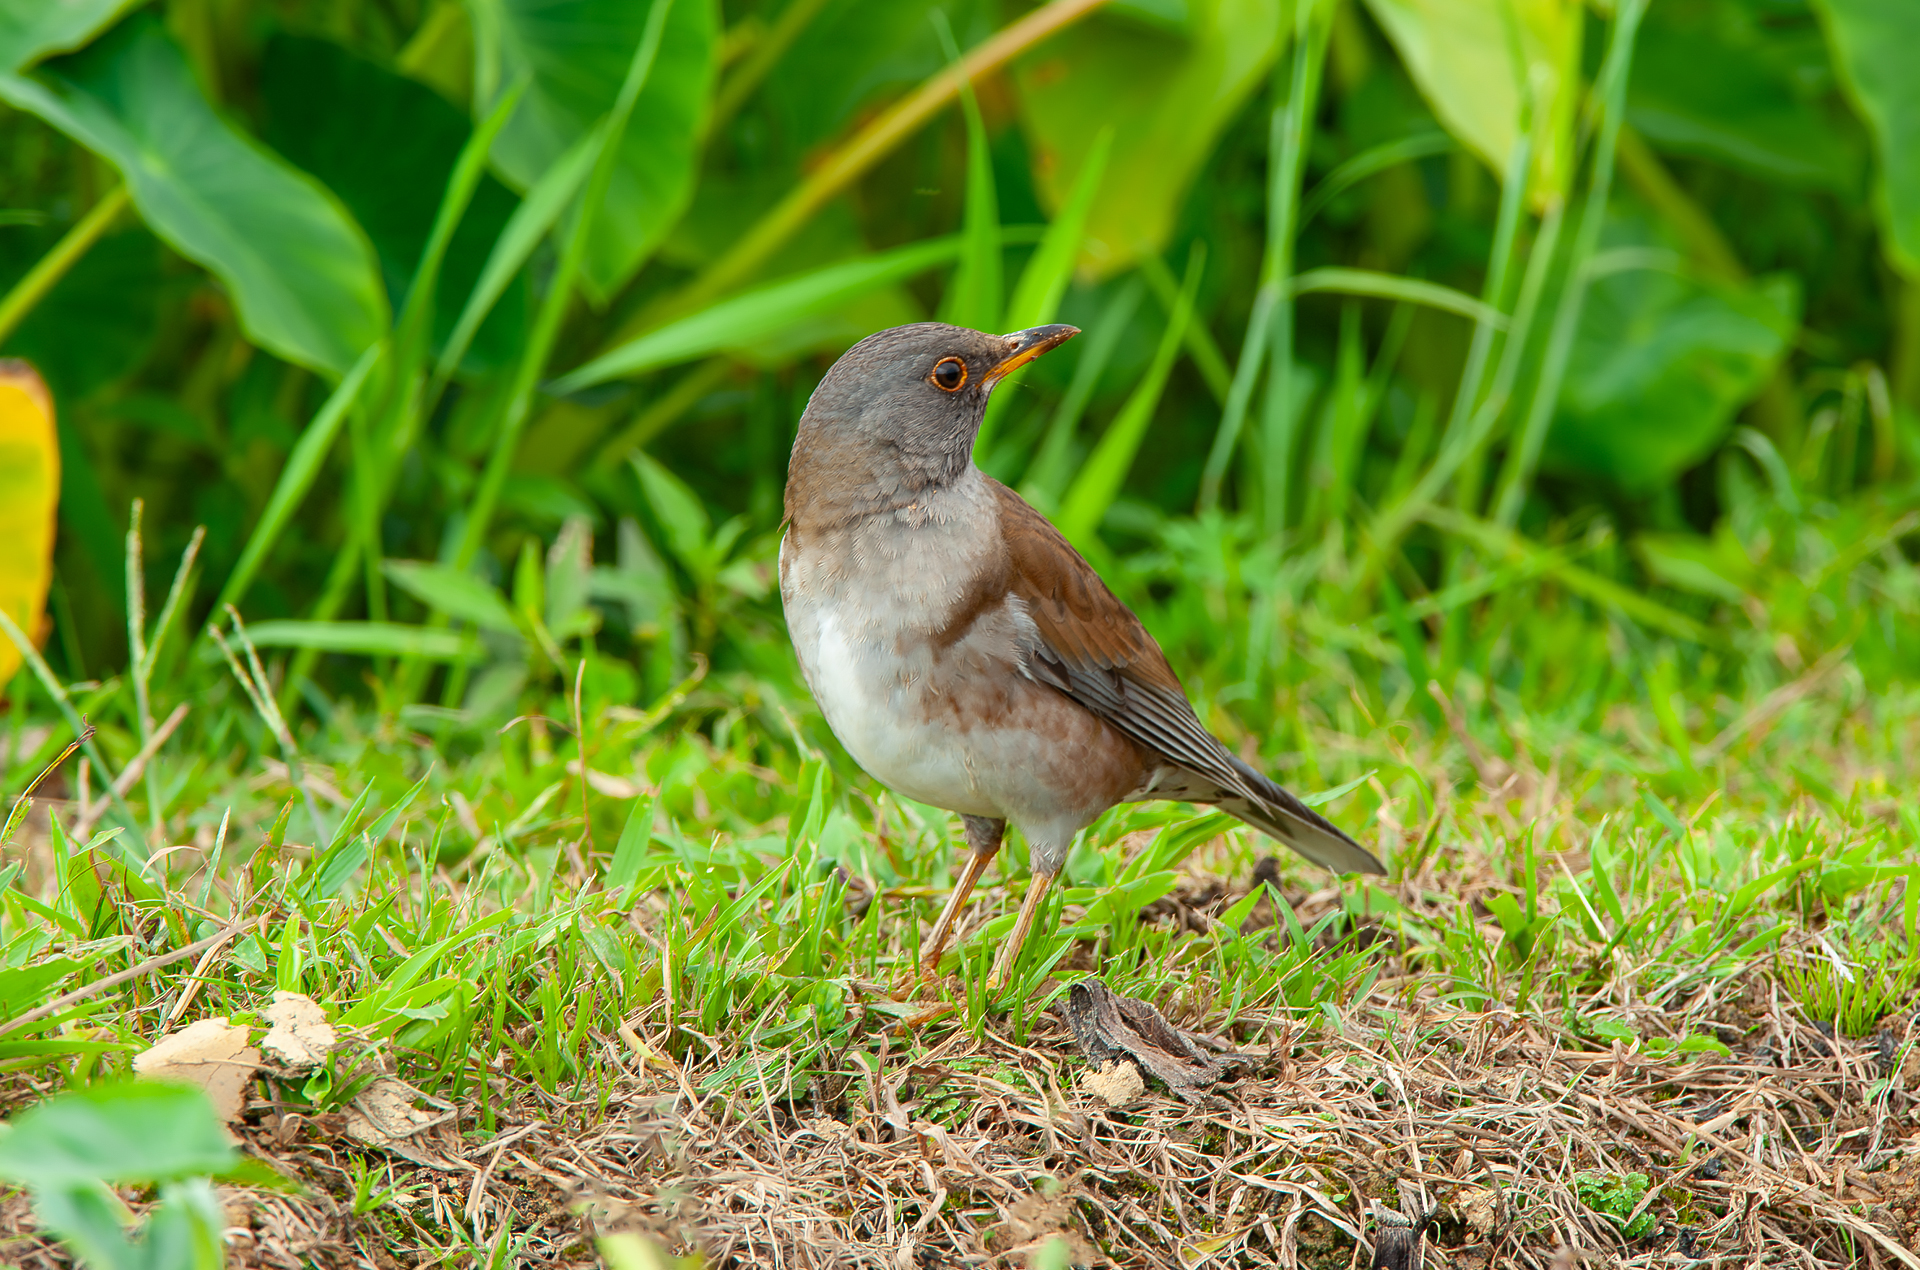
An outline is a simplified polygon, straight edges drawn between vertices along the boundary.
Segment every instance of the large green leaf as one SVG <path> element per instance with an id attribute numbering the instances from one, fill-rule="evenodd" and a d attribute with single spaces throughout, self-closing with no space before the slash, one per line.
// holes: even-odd
<path id="1" fill-rule="evenodd" d="M 239 1162 L 204 1094 L 199 1088 L 140 1081 L 74 1090 L 18 1114 L 0 1143 L 0 1179 L 47 1188 L 95 1182 L 119 1183 L 148 1182 L 226 1172 Z"/>
<path id="2" fill-rule="evenodd" d="M 1822 16 L 1835 63 L 1856 106 L 1873 133 L 1879 165 L 1874 202 L 1887 236 L 1890 255 L 1911 275 L 1920 277 L 1920 70 L 1920 5 L 1911 0 L 1814 0 Z"/>
<path id="3" fill-rule="evenodd" d="M 494 93 L 523 73 L 532 74 L 531 88 L 494 146 L 494 160 L 510 181 L 525 190 L 611 108 L 628 71 L 652 6 L 629 0 L 475 0 L 477 109 L 490 105 Z M 713 0 L 651 0 L 672 5 L 654 66 L 632 112 L 603 209 L 595 219 L 583 275 L 590 294 L 606 297 L 628 280 L 683 211 L 692 193 L 700 141 L 715 75 L 719 20 Z"/>
<path id="4" fill-rule="evenodd" d="M 132 7 L 136 0 L 0 0 L 0 70 L 17 71 L 48 55 L 78 49 L 123 12 Z"/>
<path id="5" fill-rule="evenodd" d="M 1051 209 L 1065 207 L 1100 134 L 1111 126 L 1115 135 L 1106 171 L 1087 222 L 1082 266 L 1097 275 L 1109 275 L 1165 247 L 1192 179 L 1209 156 L 1222 129 L 1259 84 L 1278 47 L 1283 4 L 1278 0 L 1189 0 L 1184 35 L 1124 16 L 1095 14 L 1046 43 L 1017 66 L 1021 122 L 1032 150 L 1037 186 Z"/>
<path id="6" fill-rule="evenodd" d="M 1678 255 L 1649 254 L 1650 231 L 1638 220 L 1622 217 L 1608 228 L 1609 249 L 1594 257 L 1601 274 L 1590 285 L 1552 429 L 1542 456 L 1543 467 L 1566 475 L 1599 475 L 1632 492 L 1648 492 L 1707 455 L 1724 437 L 1738 409 L 1760 389 L 1786 348 L 1798 322 L 1799 290 L 1793 278 L 1779 274 L 1751 286 L 1705 285 L 1674 272 Z"/>
<path id="7" fill-rule="evenodd" d="M 1821 66 L 1806 55 L 1825 61 L 1818 29 L 1809 17 L 1798 24 L 1758 23 L 1744 6 L 1730 2 L 1686 5 L 1653 5 L 1636 45 L 1627 116 L 1634 127 L 1662 149 L 1728 163 L 1766 179 L 1851 193 L 1857 188 L 1864 148 L 1851 128 L 1837 127 L 1824 105 L 1806 86 L 1818 82 Z"/>
<path id="8" fill-rule="evenodd" d="M 180 253 L 206 266 L 227 285 L 249 338 L 289 361 L 339 374 L 387 329 L 388 313 L 371 247 L 332 194 L 230 126 L 206 101 L 185 58 L 155 17 L 140 13 L 78 54 L 45 64 L 32 78 L 0 74 L 0 98 L 40 116 L 119 167 L 147 224 Z"/>
<path id="9" fill-rule="evenodd" d="M 373 241 L 391 303 L 398 309 L 418 266 L 454 165 L 473 128 L 465 116 L 428 87 L 359 57 L 331 42 L 280 34 L 267 43 L 259 73 L 267 139 L 282 155 L 319 179 L 343 200 Z M 492 245 L 516 207 L 516 199 L 496 178 L 484 175 L 451 240 L 436 288 L 435 346 L 442 344 L 479 275 Z M 527 286 L 519 275 L 481 326 L 471 348 L 478 365 L 495 366 L 514 355 L 526 326 Z"/>
<path id="10" fill-rule="evenodd" d="M 1578 97 L 1583 8 L 1577 0 L 1368 0 L 1367 4 L 1443 125 L 1500 174 L 1521 131 L 1522 112 L 1529 81 L 1536 96 L 1532 118 L 1533 166 L 1528 192 L 1538 208 L 1566 191 L 1573 166 L 1573 126 Z"/>

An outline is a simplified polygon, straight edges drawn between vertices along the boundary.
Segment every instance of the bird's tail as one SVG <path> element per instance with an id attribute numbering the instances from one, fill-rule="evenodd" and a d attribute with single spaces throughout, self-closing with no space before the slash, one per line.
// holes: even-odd
<path id="1" fill-rule="evenodd" d="M 1382 862 L 1336 826 L 1265 775 L 1228 753 L 1226 757 L 1236 770 L 1249 797 L 1242 797 L 1240 791 L 1223 791 L 1213 804 L 1283 843 L 1308 860 L 1337 873 L 1386 874 Z"/>

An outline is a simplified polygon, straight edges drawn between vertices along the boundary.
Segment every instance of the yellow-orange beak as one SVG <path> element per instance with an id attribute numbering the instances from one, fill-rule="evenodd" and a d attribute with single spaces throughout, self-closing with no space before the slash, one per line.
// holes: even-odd
<path id="1" fill-rule="evenodd" d="M 1008 374 L 1076 335 L 1080 333 L 1079 328 L 1062 324 L 1050 324 L 1012 333 L 1006 336 L 1010 351 L 1006 357 L 987 371 L 983 377 L 983 387 L 989 387 Z"/>

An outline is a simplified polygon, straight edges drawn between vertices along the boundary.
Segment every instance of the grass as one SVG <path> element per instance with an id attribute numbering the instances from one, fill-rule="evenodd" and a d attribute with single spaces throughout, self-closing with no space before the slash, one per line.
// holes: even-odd
<path id="1" fill-rule="evenodd" d="M 1856 663 L 1729 631 L 1709 651 L 1653 640 L 1546 581 L 1479 602 L 1467 665 L 1409 629 L 1443 611 L 1436 596 L 1397 627 L 1344 627 L 1299 606 L 1240 702 L 1275 722 L 1235 738 L 1394 862 L 1390 881 L 1332 885 L 1227 818 L 1172 804 L 1119 808 L 1087 830 L 1012 989 L 993 1001 L 978 986 L 1027 884 L 1018 845 L 988 874 L 946 965 L 949 1012 L 914 1028 L 931 1003 L 900 990 L 958 861 L 957 822 L 875 788 L 835 750 L 772 640 L 759 673 L 687 659 L 655 699 L 637 704 L 646 670 L 596 649 L 590 622 L 545 624 L 571 561 L 560 550 L 523 570 L 512 602 L 533 638 L 499 648 L 526 686 L 486 712 L 409 706 L 307 695 L 288 723 L 275 710 L 278 668 L 234 627 L 231 668 L 164 628 L 138 645 L 151 682 L 60 685 L 96 729 L 93 751 L 125 773 L 155 713 L 186 704 L 188 717 L 111 803 L 91 757 L 71 758 L 40 787 L 7 846 L 0 945 L 0 1097 L 11 1115 L 65 1089 L 109 1082 L 157 1038 L 201 1017 L 260 1027 L 275 992 L 301 992 L 325 1007 L 345 1041 L 317 1072 L 262 1071 L 237 1133 L 286 1182 L 241 1184 L 227 1199 L 246 1262 L 337 1258 L 349 1242 L 372 1260 L 580 1262 L 611 1234 L 610 1260 L 661 1244 L 711 1265 L 955 1263 L 1044 1264 L 1096 1254 L 1118 1265 L 1347 1265 L 1376 1207 L 1440 1210 L 1431 1238 L 1462 1265 L 1548 1265 L 1562 1244 L 1629 1258 L 1793 1255 L 1820 1265 L 1911 1264 L 1906 1209 L 1920 1178 L 1913 1124 L 1918 813 L 1898 796 L 1920 739 L 1920 695 L 1900 680 L 1868 687 Z M 1061 1013 L 1066 986 L 1090 973 L 1242 1052 L 1240 1074 L 1195 1103 L 1152 1092 L 1116 1109 L 1093 1098 Z M 1208 576 L 1177 561 L 1199 544 L 1192 521 L 1117 567 L 1173 649 L 1206 647 L 1193 596 L 1150 588 L 1176 573 L 1204 593 Z M 15 687 L 4 732 L 8 789 L 22 789 L 71 739 L 46 695 Z M 348 1128 L 384 1075 L 454 1114 L 414 1137 L 368 1141 Z M 19 1194 L 0 1203 L 7 1261 L 39 1265 L 52 1255 Z M 1193 685 L 1215 723 L 1232 733 L 1234 683 L 1211 667 Z M 1634 649 L 1624 666 L 1556 665 L 1553 641 Z M 754 600 L 712 598 L 743 645 L 759 627 Z M 1897 591 L 1906 576 L 1889 564 L 1839 581 Z M 1415 693 L 1407 648 L 1454 686 Z"/>

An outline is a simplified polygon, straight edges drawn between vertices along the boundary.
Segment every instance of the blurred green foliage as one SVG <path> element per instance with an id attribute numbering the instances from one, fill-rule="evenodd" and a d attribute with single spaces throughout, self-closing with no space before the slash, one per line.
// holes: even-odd
<path id="1" fill-rule="evenodd" d="M 982 438 L 979 462 L 1054 514 L 1197 671 L 1198 686 L 1273 745 L 1298 685 L 1359 684 L 1372 709 L 1440 718 L 1439 701 L 1501 681 L 1595 719 L 1661 656 L 1743 698 L 1844 647 L 1870 677 L 1911 675 L 1915 477 L 1920 464 L 1920 272 L 1914 256 L 1920 104 L 1888 51 L 1920 40 L 1902 0 L 1547 0 L 1515 9 L 1489 0 L 1141 0 L 903 4 L 888 0 L 181 0 L 60 6 L 0 0 L 0 351 L 36 361 L 58 397 L 64 465 L 52 670 L 85 682 L 129 661 L 121 553 L 128 506 L 143 499 L 151 588 L 162 590 L 196 526 L 207 529 L 187 577 L 181 631 L 197 631 L 229 599 L 288 660 L 271 675 L 287 711 L 356 687 L 371 656 L 384 710 L 453 711 L 451 727 L 499 722 L 570 677 L 575 647 L 618 661 L 646 700 L 685 676 L 695 653 L 797 701 L 770 585 L 786 450 L 810 388 L 839 350 L 879 326 L 934 316 L 995 328 L 1059 318 L 1089 332 L 1001 392 Z M 182 667 L 218 665 L 202 640 Z"/>

